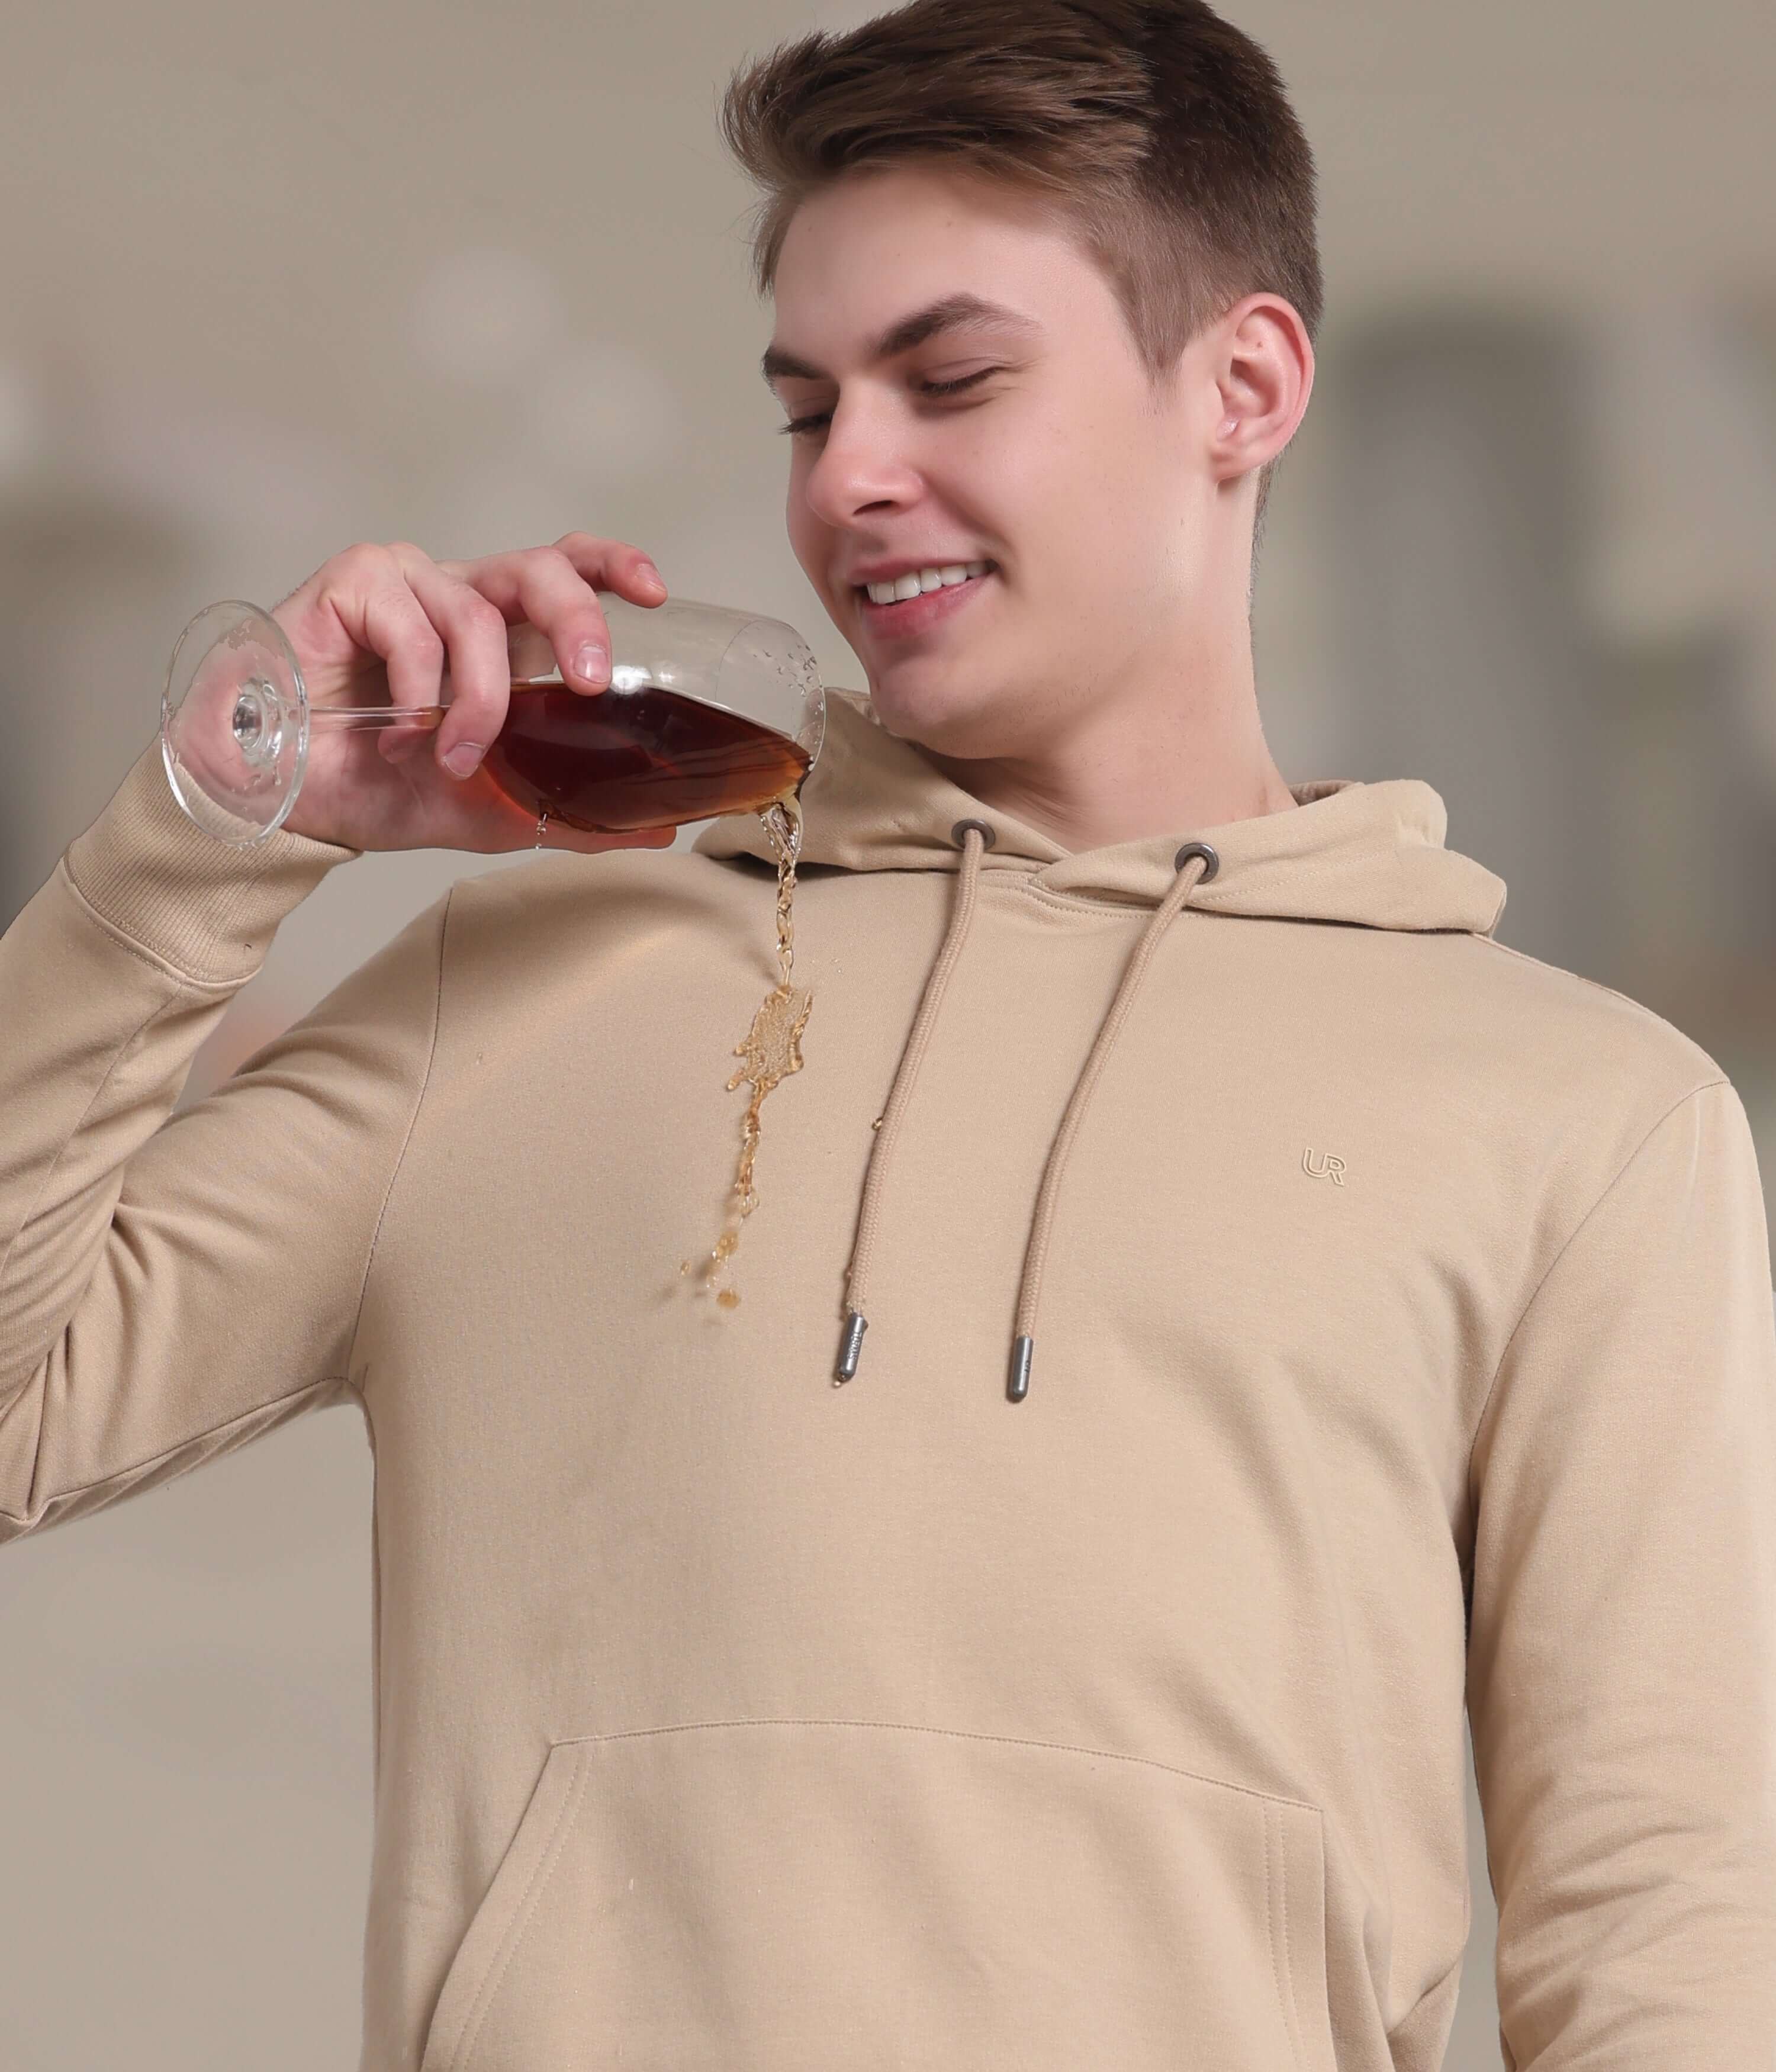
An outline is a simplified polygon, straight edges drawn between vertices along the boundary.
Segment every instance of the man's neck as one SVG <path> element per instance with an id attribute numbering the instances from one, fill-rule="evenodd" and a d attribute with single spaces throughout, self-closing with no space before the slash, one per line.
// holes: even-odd
<path id="1" fill-rule="evenodd" d="M 1027 756 L 960 759 L 943 756 L 917 742 L 911 743 L 932 767 L 969 794 L 1037 828 L 1071 853 L 1208 828 L 1296 808 L 1297 802 L 1270 756 L 1259 721 L 1248 641 L 1223 657 L 1220 668 L 1187 671 L 1188 695 L 1180 696 L 1178 674 L 1143 693 L 1097 700 L 1078 713 L 1064 734 Z"/>

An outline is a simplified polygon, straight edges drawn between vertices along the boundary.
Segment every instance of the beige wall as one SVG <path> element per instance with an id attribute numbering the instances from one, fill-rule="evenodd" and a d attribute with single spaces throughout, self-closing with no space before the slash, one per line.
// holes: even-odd
<path id="1" fill-rule="evenodd" d="M 164 661 L 186 618 L 214 597 L 274 600 L 351 540 L 412 536 L 437 554 L 475 553 L 584 527 L 644 545 L 676 594 L 765 609 L 800 626 L 834 684 L 864 682 L 783 542 L 781 445 L 754 366 L 770 323 L 746 287 L 745 187 L 721 154 L 713 103 L 743 53 L 870 10 L 806 11 L 783 0 L 487 6 L 88 2 L 9 19 L 0 84 L 0 923 L 31 894 L 153 734 Z M 1776 33 L 1766 0 L 1694 0 L 1677 20 L 1645 0 L 1499 0 L 1486 10 L 1386 0 L 1248 0 L 1229 9 L 1280 60 L 1320 154 L 1330 306 L 1314 408 L 1277 481 L 1256 617 L 1260 687 L 1273 752 L 1290 777 L 1422 775 L 1449 802 L 1451 837 L 1511 886 L 1501 938 L 1642 998 L 1712 1050 L 1738 1083 L 1776 1179 Z M 358 1418 L 335 1412 L 0 1558 L 1 2068 L 306 2072 L 356 2062 L 359 1951 L 369 1838 L 368 1456 Z M 314 1001 L 462 871 L 512 865 L 443 853 L 370 858 L 304 905 L 199 1063 L 192 1095 Z M 1494 1918 L 1477 1809 L 1470 1806 L 1475 1917 L 1449 2072 L 1498 2065 L 1490 1975 Z"/>

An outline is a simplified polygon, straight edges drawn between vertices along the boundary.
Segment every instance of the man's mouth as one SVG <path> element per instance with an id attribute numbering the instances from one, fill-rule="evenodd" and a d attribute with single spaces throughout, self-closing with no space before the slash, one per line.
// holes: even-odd
<path id="1" fill-rule="evenodd" d="M 871 634 L 884 637 L 899 637 L 918 634 L 947 620 L 997 577 L 997 565 L 989 560 L 980 574 L 968 575 L 961 582 L 922 591 L 917 595 L 886 604 L 877 604 L 870 596 L 866 586 L 855 586 L 864 626 Z"/>

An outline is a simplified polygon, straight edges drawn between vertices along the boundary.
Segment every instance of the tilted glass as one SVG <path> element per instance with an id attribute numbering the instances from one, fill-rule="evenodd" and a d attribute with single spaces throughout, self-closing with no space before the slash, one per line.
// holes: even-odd
<path id="1" fill-rule="evenodd" d="M 483 767 L 503 792 L 540 819 L 592 832 L 619 832 L 684 824 L 729 812 L 762 810 L 796 791 L 819 758 L 826 711 L 815 656 L 794 629 L 779 619 L 683 598 L 645 607 L 599 590 L 613 652 L 609 688 L 588 694 L 565 684 L 547 637 L 523 622 L 508 628 L 513 687 L 506 722 L 487 750 Z M 267 611 L 232 599 L 209 606 L 186 626 L 169 664 L 162 703 L 162 746 L 169 783 L 183 809 L 199 825 L 232 846 L 252 847 L 282 825 L 296 801 L 316 732 L 438 727 L 449 708 L 447 668 L 440 704 L 416 706 L 312 703 L 287 635 Z"/>

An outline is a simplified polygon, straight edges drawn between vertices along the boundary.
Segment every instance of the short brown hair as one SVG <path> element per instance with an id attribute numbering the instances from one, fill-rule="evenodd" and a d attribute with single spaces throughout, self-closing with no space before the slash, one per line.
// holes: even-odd
<path id="1" fill-rule="evenodd" d="M 760 294 L 771 293 L 784 237 L 797 208 L 843 175 L 915 161 L 953 162 L 1022 191 L 1076 236 L 1110 285 L 1153 389 L 1190 340 L 1246 294 L 1264 290 L 1285 298 L 1314 338 L 1323 310 L 1314 155 L 1268 54 L 1201 0 L 913 0 L 845 33 L 812 32 L 737 69 L 719 110 L 723 138 L 746 173 L 763 189 L 752 233 L 754 278 Z M 1261 471 L 1256 512 L 1261 524 L 1274 460 Z"/>

